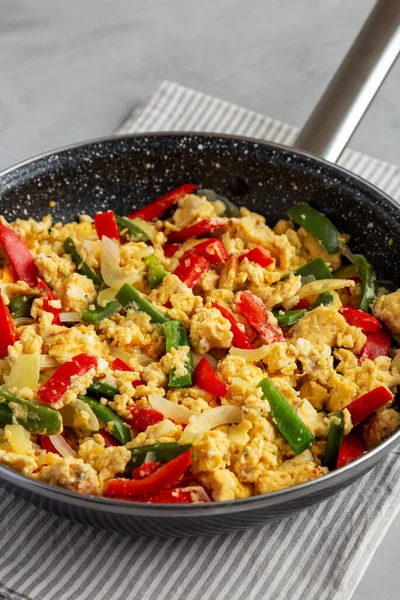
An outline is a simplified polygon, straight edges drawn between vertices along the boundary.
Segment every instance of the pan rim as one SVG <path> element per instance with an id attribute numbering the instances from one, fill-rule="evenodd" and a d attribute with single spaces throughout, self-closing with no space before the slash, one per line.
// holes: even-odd
<path id="1" fill-rule="evenodd" d="M 345 474 L 351 472 L 357 473 L 357 467 L 369 462 L 373 462 L 372 468 L 377 462 L 379 455 L 383 456 L 399 441 L 400 429 L 378 446 L 357 459 L 341 468 L 308 482 L 267 494 L 253 496 L 241 499 L 200 504 L 177 505 L 147 504 L 130 501 L 122 501 L 109 498 L 84 495 L 38 481 L 0 464 L 0 485 L 8 482 L 26 491 L 33 491 L 49 500 L 57 500 L 85 508 L 91 508 L 106 512 L 140 516 L 173 517 L 213 516 L 241 512 L 274 506 L 284 501 L 295 500 L 310 492 L 330 487 L 337 480 L 343 480 L 343 486 L 338 486 L 337 491 L 348 485 L 369 471 L 367 466 L 360 475 L 355 474 L 353 478 L 347 478 Z M 347 178 L 349 183 L 361 185 L 391 206 L 400 215 L 400 207 L 391 197 L 371 183 L 345 168 L 300 149 L 251 137 L 220 133 L 188 131 L 161 131 L 105 136 L 71 144 L 50 150 L 31 157 L 10 166 L 0 172 L 0 184 L 3 177 L 41 160 L 87 147 L 100 145 L 108 142 L 152 138 L 195 138 L 207 140 L 231 141 L 270 148 L 310 161 Z"/>
<path id="2" fill-rule="evenodd" d="M 213 502 L 198 504 L 185 504 L 177 505 L 171 504 L 143 503 L 132 501 L 127 501 L 78 493 L 39 481 L 3 465 L 0 465 L 0 485 L 3 486 L 6 481 L 26 491 L 34 491 L 49 500 L 57 500 L 66 502 L 82 508 L 91 508 L 105 512 L 141 516 L 170 517 L 216 516 L 228 513 L 237 513 L 264 508 L 272 507 L 289 500 L 293 501 L 304 496 L 304 492 L 319 491 L 339 479 L 343 479 L 343 485 L 335 489 L 331 497 L 342 489 L 367 473 L 369 468 L 348 481 L 343 475 L 352 471 L 356 471 L 358 466 L 382 453 L 396 444 L 400 435 L 400 429 L 381 444 L 355 460 L 340 468 L 320 477 L 307 482 L 273 492 L 234 500 Z M 329 499 L 317 497 L 316 503 Z M 377 465 L 377 460 L 370 468 Z"/>
<path id="3" fill-rule="evenodd" d="M 386 201 L 400 214 L 400 205 L 387 194 L 372 183 L 355 173 L 336 163 L 332 163 L 323 158 L 301 149 L 270 141 L 263 140 L 248 136 L 239 136 L 241 135 L 196 131 L 163 131 L 120 134 L 116 134 L 94 138 L 58 147 L 27 158 L 4 169 L 0 170 L 0 182 L 3 177 L 19 169 L 28 165 L 53 156 L 66 153 L 83 148 L 114 141 L 120 141 L 134 139 L 157 138 L 193 138 L 216 139 L 239 142 L 250 143 L 256 146 L 261 146 L 274 149 L 294 155 L 300 159 L 305 158 L 311 161 L 315 162 L 328 169 L 332 169 L 356 182 L 360 183 L 375 193 Z"/>

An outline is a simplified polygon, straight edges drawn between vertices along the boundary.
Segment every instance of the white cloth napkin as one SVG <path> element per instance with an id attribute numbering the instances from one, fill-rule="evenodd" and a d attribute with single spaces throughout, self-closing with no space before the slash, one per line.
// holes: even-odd
<path id="1" fill-rule="evenodd" d="M 0 490 L 1 539 L 0 568 L 0 597 L 9 600 L 166 600 L 243 600 L 349 600 L 400 506 L 400 449 L 395 449 L 378 467 L 330 500 L 281 522 L 270 524 L 258 529 L 206 538 L 190 539 L 152 539 L 97 530 L 48 515 L 4 489 Z M 220 100 L 169 82 L 164 82 L 145 107 L 134 112 L 119 130 L 118 134 L 143 131 L 189 130 L 223 132 L 256 137 L 291 145 L 297 130 L 287 125 Z M 399 167 L 347 150 L 340 161 L 342 165 L 368 179 L 394 197 L 400 200 Z"/>

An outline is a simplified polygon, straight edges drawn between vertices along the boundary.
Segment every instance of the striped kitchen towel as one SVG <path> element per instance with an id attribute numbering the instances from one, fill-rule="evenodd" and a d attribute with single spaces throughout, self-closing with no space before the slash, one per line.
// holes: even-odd
<path id="1" fill-rule="evenodd" d="M 281 522 L 269 524 L 260 529 L 200 539 L 150 539 L 97 530 L 52 516 L 33 507 L 4 489 L 0 489 L 1 533 L 2 545 L 0 557 L 0 598 L 19 600 L 160 600 L 240 600 L 244 597 L 254 600 L 349 600 L 400 506 L 400 449 L 395 449 L 378 467 L 330 500 Z M 295 140 L 296 130 L 287 125 L 231 104 L 165 81 L 145 107 L 134 112 L 119 130 L 119 134 L 146 131 L 190 130 L 222 132 L 255 137 L 290 145 Z M 400 201 L 399 167 L 347 150 L 339 162 L 367 179 Z"/>

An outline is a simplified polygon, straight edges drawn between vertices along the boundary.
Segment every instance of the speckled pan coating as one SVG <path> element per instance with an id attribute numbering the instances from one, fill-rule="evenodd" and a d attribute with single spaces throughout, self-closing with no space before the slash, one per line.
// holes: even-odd
<path id="1" fill-rule="evenodd" d="M 29 217 L 39 218 L 51 211 L 55 220 L 71 221 L 81 212 L 93 215 L 97 210 L 112 209 L 121 214 L 126 214 L 172 188 L 185 183 L 194 183 L 202 187 L 212 188 L 239 204 L 263 214 L 271 225 L 284 216 L 287 208 L 298 202 L 308 202 L 331 218 L 339 230 L 351 234 L 350 248 L 366 255 L 376 268 L 379 278 L 400 281 L 400 210 L 390 198 L 357 176 L 305 153 L 274 144 L 230 136 L 173 133 L 114 137 L 82 144 L 49 153 L 11 168 L 0 174 L 0 213 L 10 220 Z M 378 448 L 338 471 L 309 483 L 268 495 L 233 502 L 204 505 L 162 507 L 86 497 L 36 482 L 0 465 L 0 482 L 50 512 L 102 528 L 149 535 L 201 535 L 239 530 L 283 518 L 331 496 L 369 470 L 398 442 L 400 431 Z M 55 201 L 57 206 L 50 208 L 49 203 Z"/>

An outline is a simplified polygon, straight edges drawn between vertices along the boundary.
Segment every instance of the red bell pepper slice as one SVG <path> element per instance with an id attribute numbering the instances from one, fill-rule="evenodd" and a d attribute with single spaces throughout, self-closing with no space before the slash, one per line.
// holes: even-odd
<path id="1" fill-rule="evenodd" d="M 39 278 L 38 280 L 40 291 L 40 295 L 43 300 L 43 311 L 53 314 L 53 325 L 61 325 L 59 316 L 61 312 L 61 308 L 57 308 L 52 306 L 50 303 L 51 302 L 58 299 L 57 298 L 51 289 L 47 285 L 44 281 Z"/>
<path id="2" fill-rule="evenodd" d="M 228 258 L 228 254 L 223 243 L 216 238 L 211 238 L 197 244 L 186 252 L 183 256 L 181 260 L 182 261 L 190 256 L 194 254 L 198 256 L 202 256 L 208 260 L 212 264 L 217 264 L 226 261 Z"/>
<path id="3" fill-rule="evenodd" d="M 157 423 L 163 420 L 163 415 L 159 411 L 149 408 L 133 406 L 134 407 L 127 407 L 131 415 L 129 419 L 129 424 L 136 430 L 140 432 L 146 431 L 148 427 Z"/>
<path id="4" fill-rule="evenodd" d="M 106 489 L 106 494 L 110 496 L 129 497 L 136 496 L 140 496 L 144 494 L 153 494 L 173 485 L 177 480 L 185 474 L 191 463 L 192 448 L 160 467 L 156 472 L 141 480 L 113 479 L 108 481 Z"/>
<path id="5" fill-rule="evenodd" d="M 0 358 L 2 359 L 8 355 L 8 346 L 12 346 L 18 338 L 13 319 L 8 308 L 4 303 L 0 295 Z"/>
<path id="6" fill-rule="evenodd" d="M 39 272 L 32 255 L 25 243 L 11 228 L 0 222 L 0 242 L 17 277 L 17 279 L 25 282 L 31 287 L 36 287 L 38 278 Z"/>
<path id="7" fill-rule="evenodd" d="M 271 265 L 274 261 L 269 251 L 264 248 L 264 247 L 260 245 L 245 254 L 239 257 L 239 264 L 246 258 L 250 261 L 256 263 L 265 268 Z"/>
<path id="8" fill-rule="evenodd" d="M 225 383 L 220 380 L 216 375 L 206 357 L 202 357 L 194 370 L 193 376 L 195 385 L 213 395 L 220 397 L 224 397 L 228 392 L 228 388 Z"/>
<path id="9" fill-rule="evenodd" d="M 172 232 L 168 236 L 168 241 L 176 243 L 177 242 L 183 242 L 189 239 L 203 236 L 208 234 L 212 232 L 225 224 L 225 219 L 218 217 L 212 217 L 212 218 L 200 220 L 192 225 L 181 230 Z"/>
<path id="10" fill-rule="evenodd" d="M 235 303 L 241 313 L 258 332 L 261 336 L 266 344 L 285 341 L 281 328 L 275 323 L 269 322 L 269 317 L 268 312 L 262 300 L 250 291 L 244 291 L 236 295 L 235 299 Z"/>
<path id="11" fill-rule="evenodd" d="M 382 328 L 372 333 L 367 334 L 367 340 L 365 344 L 364 348 L 360 357 L 359 364 L 361 364 L 368 359 L 373 360 L 380 356 L 387 356 L 389 352 L 390 348 L 391 338 L 391 333 L 387 330 Z"/>
<path id="12" fill-rule="evenodd" d="M 54 373 L 40 389 L 38 393 L 40 401 L 53 404 L 57 402 L 65 393 L 71 383 L 71 380 L 83 375 L 97 365 L 97 358 L 94 356 L 86 353 L 82 353 L 77 355 L 59 367 Z"/>
<path id="13" fill-rule="evenodd" d="M 156 462 L 146 462 L 141 465 L 137 467 L 132 471 L 131 478 L 137 480 L 143 479 L 148 476 L 156 472 L 160 467 L 160 463 Z"/>
<path id="14" fill-rule="evenodd" d="M 201 256 L 197 256 L 193 254 L 187 258 L 181 260 L 176 268 L 173 272 L 188 288 L 192 289 L 198 282 L 207 270 L 210 264 L 208 260 Z"/>
<path id="15" fill-rule="evenodd" d="M 240 328 L 238 323 L 235 319 L 232 313 L 227 309 L 223 307 L 216 303 L 212 302 L 212 306 L 220 311 L 223 317 L 229 321 L 231 325 L 231 331 L 233 335 L 233 346 L 238 348 L 245 349 L 254 349 L 246 333 Z"/>
<path id="16" fill-rule="evenodd" d="M 133 371 L 133 370 L 126 362 L 119 358 L 116 358 L 110 365 L 113 370 L 126 371 Z"/>
<path id="17" fill-rule="evenodd" d="M 165 245 L 164 243 L 163 249 L 165 257 L 170 258 L 177 252 L 180 247 L 180 244 L 172 244 L 166 243 Z"/>
<path id="18" fill-rule="evenodd" d="M 94 222 L 99 239 L 101 240 L 103 236 L 120 241 L 120 238 L 114 212 L 110 210 L 109 211 L 96 213 L 94 218 Z"/>
<path id="19" fill-rule="evenodd" d="M 357 425 L 367 417 L 393 399 L 393 394 L 384 386 L 380 386 L 361 396 L 346 406 L 351 415 L 353 427 Z"/>
<path id="20" fill-rule="evenodd" d="M 347 323 L 353 326 L 358 327 L 362 329 L 364 333 L 375 332 L 382 327 L 381 323 L 373 316 L 369 314 L 362 310 L 349 306 L 343 305 L 339 311 L 344 317 Z"/>
<path id="21" fill-rule="evenodd" d="M 102 436 L 104 440 L 104 445 L 106 448 L 112 446 L 119 446 L 121 445 L 119 441 L 107 431 L 104 429 L 101 430 L 97 432 L 97 434 Z"/>
<path id="22" fill-rule="evenodd" d="M 300 310 L 304 309 L 308 310 L 311 306 L 313 304 L 306 299 L 300 299 L 298 303 L 295 306 L 294 305 L 292 310 Z"/>
<path id="23" fill-rule="evenodd" d="M 353 461 L 363 454 L 366 450 L 365 444 L 361 438 L 357 433 L 352 431 L 348 435 L 344 436 L 340 449 L 337 463 L 337 467 L 339 468 Z"/>
<path id="24" fill-rule="evenodd" d="M 159 218 L 163 214 L 181 198 L 197 189 L 197 186 L 193 184 L 185 184 L 169 192 L 153 201 L 142 208 L 128 215 L 129 219 L 140 218 L 146 221 L 151 221 Z"/>

